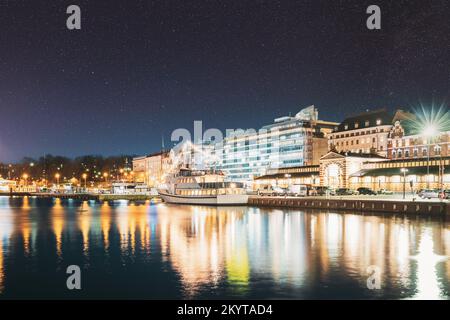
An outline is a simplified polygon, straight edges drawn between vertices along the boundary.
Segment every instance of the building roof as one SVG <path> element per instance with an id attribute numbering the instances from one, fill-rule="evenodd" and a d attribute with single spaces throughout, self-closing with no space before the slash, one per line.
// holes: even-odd
<path id="1" fill-rule="evenodd" d="M 146 155 L 146 157 L 152 157 L 156 156 L 165 155 L 169 154 L 170 151 L 166 150 L 161 150 L 161 151 L 153 153 Z"/>
<path id="2" fill-rule="evenodd" d="M 267 174 L 254 179 L 256 180 L 273 179 L 284 178 L 286 174 L 289 174 L 292 178 L 309 176 L 314 175 L 318 175 L 320 171 L 320 165 L 310 165 L 306 166 L 301 166 L 289 167 L 274 169 L 268 169 Z"/>
<path id="3" fill-rule="evenodd" d="M 392 124 L 393 115 L 384 108 L 376 110 L 372 111 L 369 111 L 353 116 L 347 118 L 340 124 L 335 132 L 339 132 L 343 131 L 359 129 L 369 128 L 377 126 L 377 120 L 381 121 L 380 125 L 388 125 Z M 358 126 L 356 127 L 355 123 L 358 123 Z M 368 125 L 366 125 L 366 121 L 368 121 Z"/>
<path id="4" fill-rule="evenodd" d="M 378 168 L 376 169 L 363 169 L 356 172 L 350 175 L 350 177 L 381 176 L 387 176 L 402 175 L 401 168 Z M 408 167 L 407 175 L 427 175 L 427 166 L 421 166 L 419 167 Z M 429 174 L 439 174 L 439 166 L 429 166 Z"/>
<path id="5" fill-rule="evenodd" d="M 373 153 L 360 153 L 344 152 L 330 151 L 323 156 L 319 159 L 335 158 L 337 156 L 341 158 L 350 157 L 364 158 L 373 159 L 386 159 L 386 158 L 377 154 Z"/>
<path id="6" fill-rule="evenodd" d="M 146 159 L 144 158 L 147 158 L 161 155 L 165 155 L 169 154 L 169 151 L 167 150 L 164 150 L 157 152 L 150 154 L 149 154 L 142 156 L 134 157 L 133 159 L 134 161 Z"/>
<path id="7" fill-rule="evenodd" d="M 290 177 L 290 178 L 309 177 L 313 175 L 317 175 L 319 174 L 319 170 L 311 172 L 297 172 L 289 173 Z M 280 179 L 285 178 L 285 174 L 287 173 L 277 173 L 275 174 L 270 174 L 257 177 L 255 180 L 261 180 Z"/>

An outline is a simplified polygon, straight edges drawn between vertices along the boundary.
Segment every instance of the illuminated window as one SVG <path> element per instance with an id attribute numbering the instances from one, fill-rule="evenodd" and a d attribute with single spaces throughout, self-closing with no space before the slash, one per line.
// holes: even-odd
<path id="1" fill-rule="evenodd" d="M 381 125 L 381 119 L 377 119 L 376 122 L 377 125 Z"/>
<path id="2" fill-rule="evenodd" d="M 365 126 L 368 127 L 370 125 L 370 121 L 366 120 L 365 122 Z"/>
<path id="3" fill-rule="evenodd" d="M 434 151 L 435 155 L 441 155 L 441 147 L 439 146 L 435 146 Z"/>

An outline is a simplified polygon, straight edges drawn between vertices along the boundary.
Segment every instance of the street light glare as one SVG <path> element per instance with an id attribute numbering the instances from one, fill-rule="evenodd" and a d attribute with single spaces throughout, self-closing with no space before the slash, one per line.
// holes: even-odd
<path id="1" fill-rule="evenodd" d="M 429 124 L 424 127 L 423 132 L 422 132 L 425 137 L 431 137 L 435 136 L 439 133 L 438 130 L 434 124 Z"/>

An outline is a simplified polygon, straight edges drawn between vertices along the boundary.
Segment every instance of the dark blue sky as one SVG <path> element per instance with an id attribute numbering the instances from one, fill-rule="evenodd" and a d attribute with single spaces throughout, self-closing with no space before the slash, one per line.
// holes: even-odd
<path id="1" fill-rule="evenodd" d="M 304 106 L 316 104 L 322 119 L 340 121 L 348 114 L 381 107 L 393 109 L 399 106 L 410 108 L 422 103 L 447 103 L 450 96 L 450 12 L 447 0 L 387 1 L 199 1 L 139 1 L 135 0 L 57 1 L 0 0 L 0 161 L 14 161 L 26 156 L 38 156 L 48 153 L 72 156 L 84 154 L 143 154 L 159 150 L 163 134 L 168 147 L 171 130 L 181 127 L 192 129 L 194 120 L 203 120 L 205 128 L 259 127 L 276 117 L 296 112 Z M 382 9 L 382 31 L 369 31 L 366 27 L 366 6 L 377 3 Z M 66 30 L 66 9 L 69 4 L 79 4 L 82 11 L 82 29 L 77 31 Z"/>

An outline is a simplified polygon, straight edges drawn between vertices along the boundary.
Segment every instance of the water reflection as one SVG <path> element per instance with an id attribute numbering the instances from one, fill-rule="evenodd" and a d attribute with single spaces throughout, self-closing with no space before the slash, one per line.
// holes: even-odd
<path id="1" fill-rule="evenodd" d="M 287 210 L 269 210 L 241 207 L 223 207 L 180 206 L 122 201 L 100 203 L 92 201 L 46 200 L 31 198 L 0 198 L 0 295 L 6 295 L 17 286 L 26 285 L 8 279 L 20 279 L 27 271 L 31 281 L 48 275 L 48 290 L 52 291 L 52 269 L 56 273 L 73 263 L 78 263 L 93 274 L 91 281 L 108 282 L 108 293 L 99 287 L 99 294 L 113 294 L 125 298 L 134 291 L 139 298 L 157 297 L 164 292 L 170 297 L 299 298 L 410 298 L 425 299 L 448 298 L 450 267 L 448 257 L 450 249 L 450 229 L 446 222 L 404 218 Z M 366 288 L 367 267 L 376 265 L 382 273 L 382 290 L 370 290 Z M 150 286 L 160 280 L 164 286 Z"/>
<path id="2" fill-rule="evenodd" d="M 53 206 L 51 211 L 52 219 L 52 225 L 56 240 L 56 249 L 58 257 L 61 258 L 62 252 L 62 236 L 64 225 L 64 208 L 61 204 L 61 199 L 54 199 L 55 202 Z"/>
<path id="3" fill-rule="evenodd" d="M 442 294 L 439 283 L 437 268 L 437 264 L 447 259 L 447 257 L 435 254 L 435 253 L 432 235 L 432 231 L 430 228 L 426 228 L 422 232 L 418 247 L 417 254 L 411 258 L 416 261 L 417 267 L 417 292 L 414 298 L 419 299 L 438 299 Z"/>

